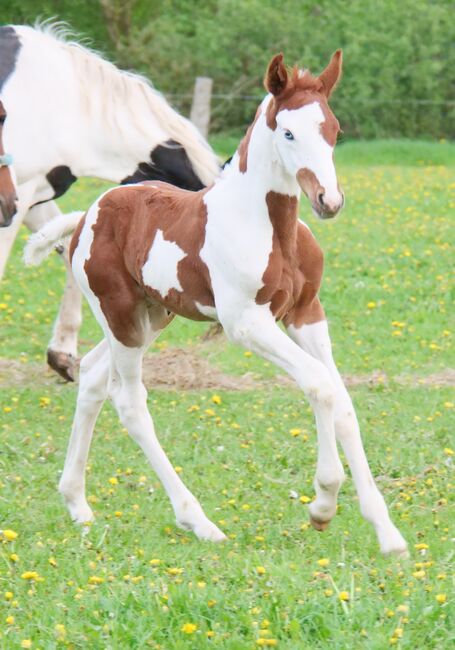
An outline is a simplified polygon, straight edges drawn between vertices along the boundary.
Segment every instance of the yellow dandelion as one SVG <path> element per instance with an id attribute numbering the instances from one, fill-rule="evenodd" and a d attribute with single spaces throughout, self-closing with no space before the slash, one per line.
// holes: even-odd
<path id="1" fill-rule="evenodd" d="M 439 604 L 443 604 L 446 602 L 447 598 L 446 594 L 437 594 L 435 598 L 436 598 L 436 600 Z"/>
<path id="2" fill-rule="evenodd" d="M 6 600 L 10 600 L 12 599 L 14 595 L 13 592 L 9 591 L 6 591 L 4 595 Z"/>
<path id="3" fill-rule="evenodd" d="M 299 499 L 301 503 L 306 504 L 310 502 L 311 500 L 311 498 L 305 495 L 301 495 Z"/>
<path id="4" fill-rule="evenodd" d="M 88 580 L 88 583 L 92 585 L 96 585 L 100 584 L 104 582 L 104 578 L 94 575 L 92 576 L 90 576 Z"/>
<path id="5" fill-rule="evenodd" d="M 220 396 L 216 394 L 214 394 L 211 398 L 211 400 L 213 403 L 218 405 L 221 404 L 222 400 Z"/>
<path id="6" fill-rule="evenodd" d="M 4 529 L 2 532 L 5 540 L 10 542 L 15 540 L 18 536 L 18 533 L 13 530 L 9 529 Z"/>
<path id="7" fill-rule="evenodd" d="M 174 576 L 179 575 L 183 573 L 183 569 L 181 568 L 175 567 L 171 567 L 167 569 L 167 573 L 172 576 Z"/>
<path id="8" fill-rule="evenodd" d="M 274 647 L 278 645 L 278 641 L 277 639 L 269 638 L 263 638 L 263 637 L 256 640 L 256 644 L 259 646 L 266 647 Z"/>
<path id="9" fill-rule="evenodd" d="M 25 639 L 21 641 L 21 648 L 23 648 L 27 649 L 32 647 L 32 641 L 29 639 Z"/>
<path id="10" fill-rule="evenodd" d="M 57 562 L 55 558 L 54 557 L 50 557 L 48 560 L 48 563 L 53 567 L 57 567 Z"/>
<path id="11" fill-rule="evenodd" d="M 293 428 L 289 430 L 291 431 L 290 432 L 291 436 L 296 437 L 300 435 L 301 433 L 301 429 L 299 428 Z"/>
<path id="12" fill-rule="evenodd" d="M 257 566 L 256 569 L 257 574 L 259 575 L 263 575 L 267 572 L 266 571 L 265 567 L 261 566 Z"/>
<path id="13" fill-rule="evenodd" d="M 320 558 L 322 559 L 317 560 L 317 564 L 322 568 L 323 568 L 327 567 L 330 563 L 330 559 L 326 558 Z"/>
<path id="14" fill-rule="evenodd" d="M 54 629 L 56 633 L 60 638 L 64 638 L 66 635 L 66 629 L 64 624 L 56 624 L 54 628 Z"/>
<path id="15" fill-rule="evenodd" d="M 19 561 L 19 557 L 16 553 L 12 553 L 11 555 L 10 553 L 10 560 L 15 563 Z"/>
<path id="16" fill-rule="evenodd" d="M 450 455 L 450 456 L 454 455 L 455 451 L 448 447 L 446 447 L 445 449 L 444 447 L 444 452 L 446 455 Z"/>
<path id="17" fill-rule="evenodd" d="M 13 625 L 15 621 L 15 620 L 14 616 L 10 615 L 11 616 L 7 616 L 5 620 L 7 625 Z"/>
<path id="18" fill-rule="evenodd" d="M 207 638 L 213 638 L 215 636 L 215 632 L 212 630 L 208 630 L 206 633 Z"/>
<path id="19" fill-rule="evenodd" d="M 339 592 L 338 596 L 340 600 L 345 602 L 350 600 L 350 597 L 349 592 L 345 591 L 340 591 L 342 592 Z"/>
<path id="20" fill-rule="evenodd" d="M 414 546 L 416 550 L 425 550 L 429 548 L 428 544 L 424 543 L 417 543 L 419 544 L 415 544 Z"/>
<path id="21" fill-rule="evenodd" d="M 190 635 L 197 631 L 198 628 L 196 624 L 192 623 L 185 623 L 180 630 L 186 634 Z"/>
<path id="22" fill-rule="evenodd" d="M 154 558 L 150 560 L 149 563 L 151 566 L 158 566 L 161 562 L 161 560 L 156 558 Z"/>
<path id="23" fill-rule="evenodd" d="M 39 576 L 38 572 L 34 571 L 27 571 L 23 573 L 22 572 L 21 578 L 25 580 L 36 580 L 40 577 Z"/>
<path id="24" fill-rule="evenodd" d="M 118 479 L 115 477 L 110 477 L 109 480 L 108 480 L 111 485 L 117 485 L 118 483 Z"/>
<path id="25" fill-rule="evenodd" d="M 367 308 L 369 309 L 373 309 L 375 308 L 377 303 L 374 301 L 369 301 L 367 304 Z"/>

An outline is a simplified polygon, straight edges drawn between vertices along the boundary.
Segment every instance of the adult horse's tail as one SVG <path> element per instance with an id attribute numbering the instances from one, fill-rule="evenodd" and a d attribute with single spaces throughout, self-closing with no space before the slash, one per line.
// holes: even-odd
<path id="1" fill-rule="evenodd" d="M 83 211 L 76 211 L 71 213 L 60 215 L 50 221 L 42 228 L 31 236 L 28 241 L 24 250 L 24 262 L 28 265 L 39 265 L 65 238 L 73 233 L 84 213 Z"/>

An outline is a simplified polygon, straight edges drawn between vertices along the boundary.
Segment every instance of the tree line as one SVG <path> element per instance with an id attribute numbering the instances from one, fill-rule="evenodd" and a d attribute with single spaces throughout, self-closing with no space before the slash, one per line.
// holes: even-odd
<path id="1" fill-rule="evenodd" d="M 262 93 L 262 78 L 270 55 L 282 50 L 288 63 L 307 67 L 316 73 L 322 70 L 334 50 L 341 47 L 344 53 L 344 76 L 332 102 L 346 134 L 351 137 L 372 138 L 379 137 L 450 138 L 455 136 L 455 26 L 451 0 L 265 0 L 22 0 L 10 0 L 7 8 L 1 10 L 2 23 L 33 23 L 35 19 L 53 17 L 67 21 L 74 30 L 89 38 L 92 45 L 122 67 L 142 72 L 182 110 L 187 113 L 195 76 L 211 76 L 214 81 L 212 130 L 242 128 L 250 122 Z"/>

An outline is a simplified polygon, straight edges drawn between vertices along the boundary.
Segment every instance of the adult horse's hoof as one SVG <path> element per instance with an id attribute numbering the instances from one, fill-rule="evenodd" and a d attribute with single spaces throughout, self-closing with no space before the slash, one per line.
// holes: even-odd
<path id="1" fill-rule="evenodd" d="M 320 532 L 321 532 L 325 531 L 328 527 L 330 523 L 330 521 L 325 521 L 325 522 L 317 520 L 310 515 L 310 522 L 312 527 L 316 530 Z"/>
<path id="2" fill-rule="evenodd" d="M 69 382 L 75 382 L 76 359 L 73 355 L 55 351 L 49 348 L 47 352 L 47 359 L 48 365 L 64 379 Z"/>

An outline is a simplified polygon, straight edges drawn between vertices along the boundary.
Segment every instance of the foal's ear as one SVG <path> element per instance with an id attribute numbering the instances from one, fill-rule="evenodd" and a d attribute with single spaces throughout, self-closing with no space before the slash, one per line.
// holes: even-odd
<path id="1" fill-rule="evenodd" d="M 288 81 L 288 74 L 285 66 L 283 62 L 283 54 L 279 53 L 272 58 L 270 62 L 264 79 L 264 83 L 266 90 L 276 96 L 277 96 L 286 88 Z"/>
<path id="2" fill-rule="evenodd" d="M 338 49 L 333 55 L 328 65 L 325 69 L 319 76 L 319 78 L 323 86 L 323 91 L 327 98 L 329 97 L 336 86 L 341 76 L 342 70 L 342 50 Z"/>

